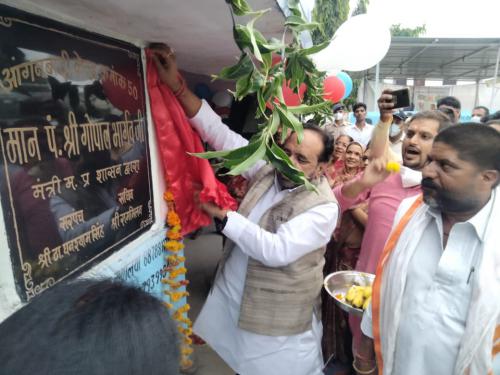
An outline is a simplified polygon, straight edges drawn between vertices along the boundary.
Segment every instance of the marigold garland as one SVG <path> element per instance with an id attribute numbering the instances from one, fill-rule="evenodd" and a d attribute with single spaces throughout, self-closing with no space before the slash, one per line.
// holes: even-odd
<path id="1" fill-rule="evenodd" d="M 167 253 L 165 259 L 167 264 L 166 269 L 169 275 L 161 281 L 164 286 L 163 294 L 169 297 L 170 302 L 164 302 L 164 304 L 169 310 L 173 319 L 177 322 L 177 329 L 182 336 L 181 345 L 181 355 L 180 364 L 181 370 L 191 368 L 193 365 L 191 358 L 193 352 L 191 336 L 192 334 L 192 322 L 187 316 L 190 306 L 186 303 L 174 311 L 174 303 L 189 295 L 188 291 L 182 290 L 177 291 L 180 287 L 185 287 L 189 284 L 189 280 L 175 280 L 180 276 L 186 273 L 187 269 L 183 265 L 185 257 L 176 254 L 184 248 L 182 241 L 181 228 L 181 220 L 175 209 L 175 199 L 173 193 L 167 190 L 164 194 L 164 198 L 167 203 L 168 209 L 166 220 L 168 228 L 164 245 L 164 248 Z"/>

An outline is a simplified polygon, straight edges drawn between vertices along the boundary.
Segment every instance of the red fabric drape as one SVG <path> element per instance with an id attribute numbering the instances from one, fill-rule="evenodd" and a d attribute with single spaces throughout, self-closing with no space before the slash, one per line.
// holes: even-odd
<path id="1" fill-rule="evenodd" d="M 153 120 L 155 125 L 159 148 L 165 175 L 167 176 L 169 187 L 175 198 L 176 210 L 181 219 L 183 235 L 211 223 L 210 217 L 200 210 L 194 200 L 194 193 L 200 190 L 200 202 L 213 202 L 221 208 L 235 210 L 237 209 L 237 203 L 228 192 L 226 186 L 217 180 L 208 161 L 188 154 L 201 152 L 205 151 L 198 135 L 191 127 L 180 104 L 168 87 L 159 81 L 157 70 L 149 51 L 147 51 L 147 83 Z"/>

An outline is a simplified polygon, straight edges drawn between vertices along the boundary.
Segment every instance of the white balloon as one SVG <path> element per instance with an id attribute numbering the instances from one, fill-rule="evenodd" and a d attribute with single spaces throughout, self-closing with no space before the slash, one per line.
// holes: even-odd
<path id="1" fill-rule="evenodd" d="M 223 91 L 219 91 L 214 94 L 212 98 L 212 102 L 218 107 L 230 107 L 232 103 L 232 97 L 230 93 L 225 90 Z"/>
<path id="2" fill-rule="evenodd" d="M 391 41 L 390 28 L 378 19 L 367 14 L 363 14 L 352 17 L 342 24 L 336 32 L 329 46 L 318 53 L 311 56 L 316 65 L 319 70 L 327 71 L 336 69 L 350 71 L 362 71 L 372 67 L 381 61 L 389 49 Z"/>

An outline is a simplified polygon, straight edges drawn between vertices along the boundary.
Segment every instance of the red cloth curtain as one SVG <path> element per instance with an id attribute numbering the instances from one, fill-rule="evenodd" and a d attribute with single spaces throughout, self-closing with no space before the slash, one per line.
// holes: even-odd
<path id="1" fill-rule="evenodd" d="M 191 127 L 180 104 L 168 87 L 160 82 L 156 67 L 149 51 L 147 51 L 147 84 L 153 120 L 155 125 L 160 154 L 169 189 L 174 194 L 176 210 L 181 219 L 183 235 L 211 223 L 210 217 L 200 210 L 194 200 L 195 192 L 200 192 L 199 198 L 201 202 L 213 202 L 221 208 L 235 210 L 237 209 L 237 202 L 228 192 L 226 186 L 216 179 L 215 175 L 208 161 L 188 154 L 201 152 L 205 151 L 198 135 Z"/>

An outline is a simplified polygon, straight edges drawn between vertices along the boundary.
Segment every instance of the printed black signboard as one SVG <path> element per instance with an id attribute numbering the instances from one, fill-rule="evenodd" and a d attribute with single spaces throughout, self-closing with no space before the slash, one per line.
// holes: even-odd
<path id="1" fill-rule="evenodd" d="M 78 272 L 115 251 L 150 227 L 153 221 L 151 177 L 141 55 L 140 49 L 133 45 L 87 32 L 5 6 L 0 5 L 0 95 L 1 159 L 0 178 L 2 204 L 9 245 L 12 252 L 14 272 L 21 297 L 28 300 L 59 281 Z"/>

